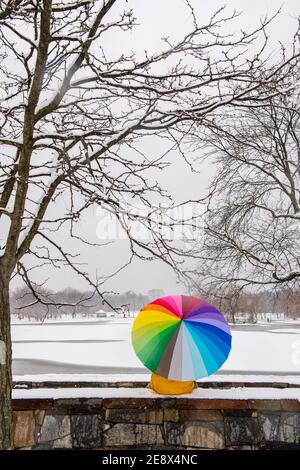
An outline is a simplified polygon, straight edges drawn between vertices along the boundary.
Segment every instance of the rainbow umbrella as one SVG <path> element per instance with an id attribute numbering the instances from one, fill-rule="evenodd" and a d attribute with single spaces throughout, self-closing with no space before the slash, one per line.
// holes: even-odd
<path id="1" fill-rule="evenodd" d="M 146 305 L 139 313 L 134 322 L 132 330 L 132 344 L 137 355 L 143 364 L 154 373 L 169 379 L 181 381 L 198 379 L 209 375 L 218 370 L 228 357 L 231 347 L 231 336 L 230 329 L 223 315 L 214 307 L 200 298 L 179 295 L 162 297 Z"/>

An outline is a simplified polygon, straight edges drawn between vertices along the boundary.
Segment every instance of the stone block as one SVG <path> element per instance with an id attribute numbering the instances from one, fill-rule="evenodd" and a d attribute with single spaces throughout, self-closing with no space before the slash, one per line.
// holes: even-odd
<path id="1" fill-rule="evenodd" d="M 220 410 L 179 410 L 179 417 L 181 422 L 190 421 L 209 421 L 207 422 L 216 421 L 223 421 L 223 416 Z"/>
<path id="2" fill-rule="evenodd" d="M 53 400 L 51 399 L 14 399 L 13 398 L 12 403 L 13 410 L 18 411 L 22 411 L 22 410 L 26 411 L 31 410 L 48 410 L 53 408 Z"/>
<path id="3" fill-rule="evenodd" d="M 15 425 L 14 436 L 14 447 L 16 448 L 29 447 L 35 444 L 35 425 L 34 412 L 31 410 L 27 411 L 22 411 L 14 412 L 14 421 Z"/>
<path id="4" fill-rule="evenodd" d="M 243 445 L 255 445 L 262 441 L 263 435 L 260 427 L 256 418 L 246 417 L 224 417 L 225 431 L 225 439 L 227 447 L 240 447 Z"/>
<path id="5" fill-rule="evenodd" d="M 62 438 L 71 434 L 70 421 L 69 416 L 59 415 L 46 415 L 42 424 L 38 439 L 38 443 L 52 441 Z"/>
<path id="6" fill-rule="evenodd" d="M 131 409 L 114 408 L 106 409 L 105 416 L 105 421 L 113 423 L 136 423 L 147 424 L 147 410 Z"/>
<path id="7" fill-rule="evenodd" d="M 103 443 L 104 447 L 119 446 L 129 446 L 136 447 L 142 445 L 157 445 L 164 444 L 163 437 L 159 425 L 145 424 L 118 423 L 112 426 L 108 425 L 104 425 Z"/>
<path id="8" fill-rule="evenodd" d="M 164 425 L 164 432 L 166 443 L 166 444 L 174 446 L 180 446 L 182 441 L 182 437 L 184 432 L 184 423 L 179 423 L 165 422 Z"/>
<path id="9" fill-rule="evenodd" d="M 105 421 L 113 423 L 122 423 L 159 424 L 163 423 L 163 410 L 149 409 L 148 408 L 139 410 L 140 409 L 134 409 L 108 408 L 105 412 Z"/>
<path id="10" fill-rule="evenodd" d="M 204 410 L 212 409 L 216 410 L 231 409 L 235 410 L 238 409 L 248 409 L 249 405 L 247 400 L 229 399 L 212 399 L 190 398 L 178 398 L 175 405 L 173 405 L 173 408 L 181 409 Z"/>
<path id="11" fill-rule="evenodd" d="M 179 420 L 179 411 L 176 409 L 172 409 L 173 408 L 169 409 L 165 409 L 164 412 L 164 421 L 171 422 L 178 422 Z"/>
<path id="12" fill-rule="evenodd" d="M 151 409 L 155 407 L 155 399 L 149 398 L 104 398 L 102 401 L 102 406 L 104 409 L 111 408 L 120 408 L 127 409 L 131 408 L 144 409 L 149 408 Z"/>
<path id="13" fill-rule="evenodd" d="M 165 423 L 165 432 L 167 444 L 173 446 L 207 449 L 224 449 L 224 426 L 222 422 L 215 422 L 211 423 L 207 422 L 191 421 L 187 423 Z"/>
<path id="14" fill-rule="evenodd" d="M 209 423 L 207 422 L 191 422 L 185 425 L 184 433 L 182 437 L 182 445 L 192 447 L 206 449 L 223 449 L 225 444 L 224 441 L 224 426 L 222 422 Z"/>
<path id="15" fill-rule="evenodd" d="M 164 417 L 164 413 L 162 409 L 155 409 L 151 410 L 148 410 L 147 415 L 147 422 L 150 424 L 162 424 L 163 422 Z"/>
<path id="16" fill-rule="evenodd" d="M 251 409 L 260 410 L 281 410 L 281 400 L 272 399 L 268 400 L 264 399 L 258 399 L 254 400 L 249 400 L 249 406 Z"/>
<path id="17" fill-rule="evenodd" d="M 281 410 L 283 411 L 296 412 L 300 413 L 300 400 L 293 399 L 282 399 L 281 401 L 280 399 L 281 405 Z"/>
<path id="18" fill-rule="evenodd" d="M 88 414 L 100 414 L 102 407 L 102 398 L 79 398 L 77 399 L 59 399 L 55 401 L 54 407 L 57 414 Z"/>
<path id="19" fill-rule="evenodd" d="M 174 408 L 178 408 L 178 399 L 176 398 L 164 397 L 157 397 L 155 400 L 155 404 L 157 408 L 164 409 Z"/>
<path id="20" fill-rule="evenodd" d="M 71 435 L 67 435 L 67 436 L 61 438 L 54 441 L 52 441 L 52 449 L 71 449 L 72 447 L 72 442 Z"/>
<path id="21" fill-rule="evenodd" d="M 102 420 L 100 415 L 78 415 L 76 416 L 71 416 L 71 425 L 73 445 L 74 448 L 97 448 L 102 447 Z"/>
<path id="22" fill-rule="evenodd" d="M 258 421 L 261 427 L 264 437 L 265 441 L 271 441 L 280 443 L 289 443 L 300 444 L 300 413 L 282 412 L 261 412 L 258 418 Z"/>

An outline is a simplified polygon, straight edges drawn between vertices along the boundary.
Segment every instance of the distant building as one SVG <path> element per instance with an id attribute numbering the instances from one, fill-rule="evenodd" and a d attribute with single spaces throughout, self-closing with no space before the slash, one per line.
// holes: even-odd
<path id="1" fill-rule="evenodd" d="M 100 309 L 95 314 L 97 318 L 113 318 L 118 317 L 118 313 L 114 311 L 110 311 L 106 312 L 105 311 Z"/>
<path id="2" fill-rule="evenodd" d="M 107 312 L 106 312 L 102 310 L 98 310 L 95 314 L 97 318 L 103 318 L 107 317 Z"/>

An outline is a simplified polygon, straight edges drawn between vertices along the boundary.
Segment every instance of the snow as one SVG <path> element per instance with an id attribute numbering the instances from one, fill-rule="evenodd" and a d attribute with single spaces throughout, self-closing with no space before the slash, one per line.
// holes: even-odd
<path id="1" fill-rule="evenodd" d="M 69 373 L 68 368 L 85 380 L 86 374 L 103 375 L 103 381 L 114 375 L 128 377 L 133 380 L 134 375 L 138 375 L 140 380 L 147 375 L 148 371 L 143 366 L 135 354 L 131 344 L 131 329 L 134 318 L 96 318 L 92 320 L 52 322 L 41 324 L 19 321 L 12 324 L 13 345 L 13 356 L 16 364 L 20 364 L 15 374 L 20 377 L 24 374 L 29 374 L 39 375 L 43 373 L 56 373 L 56 367 L 64 377 Z M 292 383 L 298 382 L 300 375 L 300 323 L 294 322 L 270 322 L 263 324 L 234 326 L 232 330 L 232 350 L 229 357 L 217 375 L 212 376 L 210 380 L 217 380 L 218 376 L 223 376 L 225 381 L 230 381 L 229 376 L 241 376 L 245 382 L 251 376 L 263 382 L 269 377 L 276 376 L 278 381 L 286 381 L 287 376 Z M 45 370 L 38 371 L 45 366 Z M 36 367 L 31 369 L 35 363 Z M 105 367 L 105 371 L 100 370 Z"/>
<path id="2" fill-rule="evenodd" d="M 55 180 L 57 176 L 58 170 L 58 160 L 59 156 L 56 152 L 52 159 L 50 177 L 48 183 L 48 187 L 52 186 L 51 185 Z"/>
<path id="3" fill-rule="evenodd" d="M 50 95 L 52 96 L 50 96 L 39 104 L 37 106 L 35 111 L 36 115 L 42 111 L 51 104 L 55 97 L 56 97 L 57 93 L 57 91 L 54 92 Z"/>
<path id="4" fill-rule="evenodd" d="M 72 316 L 68 314 L 62 314 L 58 317 L 50 318 L 45 317 L 42 321 L 37 321 L 36 318 L 19 318 L 15 315 L 12 315 L 12 320 L 11 324 L 14 325 L 19 326 L 23 324 L 26 325 L 50 325 L 54 324 L 58 325 L 62 323 L 80 323 L 84 322 L 84 323 L 88 322 L 92 323 L 98 320 L 97 315 L 98 312 L 96 312 L 96 316 L 94 315 L 89 315 L 85 316 L 81 315 L 77 315 L 76 317 L 72 318 Z M 111 312 L 106 312 L 109 313 Z"/>
<path id="5" fill-rule="evenodd" d="M 19 245 L 17 246 L 21 247 L 22 243 L 24 242 L 31 230 L 34 222 L 40 209 L 40 207 L 45 197 L 45 192 L 43 191 L 40 195 L 37 201 L 35 201 L 35 207 L 30 216 L 31 220 L 33 221 L 32 224 L 28 224 L 26 228 L 25 227 L 19 239 Z M 55 181 L 58 176 L 58 156 L 59 155 L 55 154 L 52 161 L 50 175 L 48 179 L 47 186 L 48 190 L 50 187 Z"/>
<path id="6" fill-rule="evenodd" d="M 33 221 L 32 224 L 27 224 L 26 228 L 24 228 L 19 238 L 18 245 L 19 249 L 29 234 L 34 222 L 37 217 L 40 206 L 45 196 L 44 192 L 42 192 L 39 197 L 37 201 L 35 201 L 35 205 L 34 210 L 31 211 L 30 215 L 30 219 Z"/>
<path id="7" fill-rule="evenodd" d="M 57 90 L 52 95 L 52 96 L 40 103 L 36 108 L 36 114 L 43 112 L 44 109 L 51 104 L 54 99 L 61 91 L 61 89 Z M 63 82 L 61 84 L 61 88 L 64 84 L 64 81 L 69 77 L 76 62 L 79 56 L 79 54 L 75 54 L 74 57 L 70 63 L 66 72 L 65 73 L 65 78 Z M 93 26 L 97 19 L 97 16 L 95 16 L 89 28 L 88 27 L 88 32 L 82 42 L 83 44 L 89 40 L 90 40 L 94 38 L 88 36 L 89 32 Z M 98 6 L 99 10 L 97 11 L 100 11 L 105 5 L 105 4 L 104 0 L 102 0 L 101 4 Z"/>
<path id="8" fill-rule="evenodd" d="M 4 365 L 6 361 L 6 347 L 4 341 L 0 340 L 0 365 Z"/>
<path id="9" fill-rule="evenodd" d="M 73 398 L 148 398 L 161 397 L 150 389 L 146 388 L 63 388 L 57 389 L 44 388 L 40 389 L 32 389 L 28 390 L 22 389 L 17 389 L 13 390 L 12 395 L 13 399 L 50 399 Z M 271 399 L 277 400 L 282 399 L 294 399 L 300 401 L 300 389 L 295 388 L 281 389 L 261 387 L 257 388 L 238 387 L 229 389 L 205 389 L 199 388 L 195 390 L 190 394 L 177 396 L 176 398 L 203 399 L 233 399 L 242 400 Z"/>

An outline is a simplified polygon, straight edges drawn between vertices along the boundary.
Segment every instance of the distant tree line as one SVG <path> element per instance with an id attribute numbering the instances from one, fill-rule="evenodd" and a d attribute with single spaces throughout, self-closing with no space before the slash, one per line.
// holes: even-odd
<path id="1" fill-rule="evenodd" d="M 32 292 L 26 287 L 19 287 L 12 293 L 11 300 L 12 307 L 11 313 L 22 318 L 30 318 L 38 320 L 42 320 L 48 318 L 58 318 L 63 315 L 71 315 L 75 317 L 78 315 L 88 315 L 95 314 L 100 310 L 107 312 L 116 309 L 116 313 L 125 314 L 141 309 L 142 307 L 156 298 L 164 295 L 163 291 L 157 290 L 151 290 L 144 294 L 136 293 L 132 291 L 128 291 L 121 294 L 115 294 L 107 295 L 107 300 L 111 306 L 104 302 L 99 294 L 88 291 L 80 291 L 73 288 L 69 288 L 59 291 L 54 291 L 40 287 L 39 292 L 39 296 L 42 302 L 37 302 Z"/>
<path id="2" fill-rule="evenodd" d="M 145 294 L 128 291 L 121 294 L 112 294 L 107 297 L 112 308 L 104 303 L 101 297 L 88 291 L 83 292 L 73 288 L 69 288 L 56 292 L 47 289 L 41 288 L 39 293 L 41 298 L 47 299 L 45 305 L 35 302 L 32 293 L 25 287 L 15 289 L 11 297 L 12 308 L 11 313 L 22 318 L 30 318 L 38 320 L 49 318 L 58 318 L 64 315 L 70 315 L 74 318 L 78 315 L 93 315 L 100 311 L 108 312 L 115 309 L 116 313 L 121 315 L 140 310 L 146 304 L 163 295 L 163 291 L 155 290 L 149 291 Z M 243 320 L 255 323 L 261 314 L 283 314 L 287 317 L 296 319 L 300 317 L 300 289 L 265 290 L 260 292 L 239 292 L 229 289 L 218 296 L 214 294 L 204 296 L 200 293 L 196 293 L 212 303 L 232 322 Z M 54 305 L 49 305 L 50 298 Z"/>
<path id="3" fill-rule="evenodd" d="M 293 319 L 300 319 L 300 288 L 290 289 L 289 288 L 274 290 L 265 290 L 254 292 L 236 290 L 230 287 L 226 291 L 220 291 L 219 294 L 209 294 L 205 296 L 206 300 L 211 302 L 215 306 L 223 313 L 228 320 L 234 323 L 238 321 L 246 321 L 254 323 L 260 318 L 264 318 L 264 314 L 271 314 L 275 318 L 281 315 Z M 199 293 L 200 296 L 204 294 Z"/>

